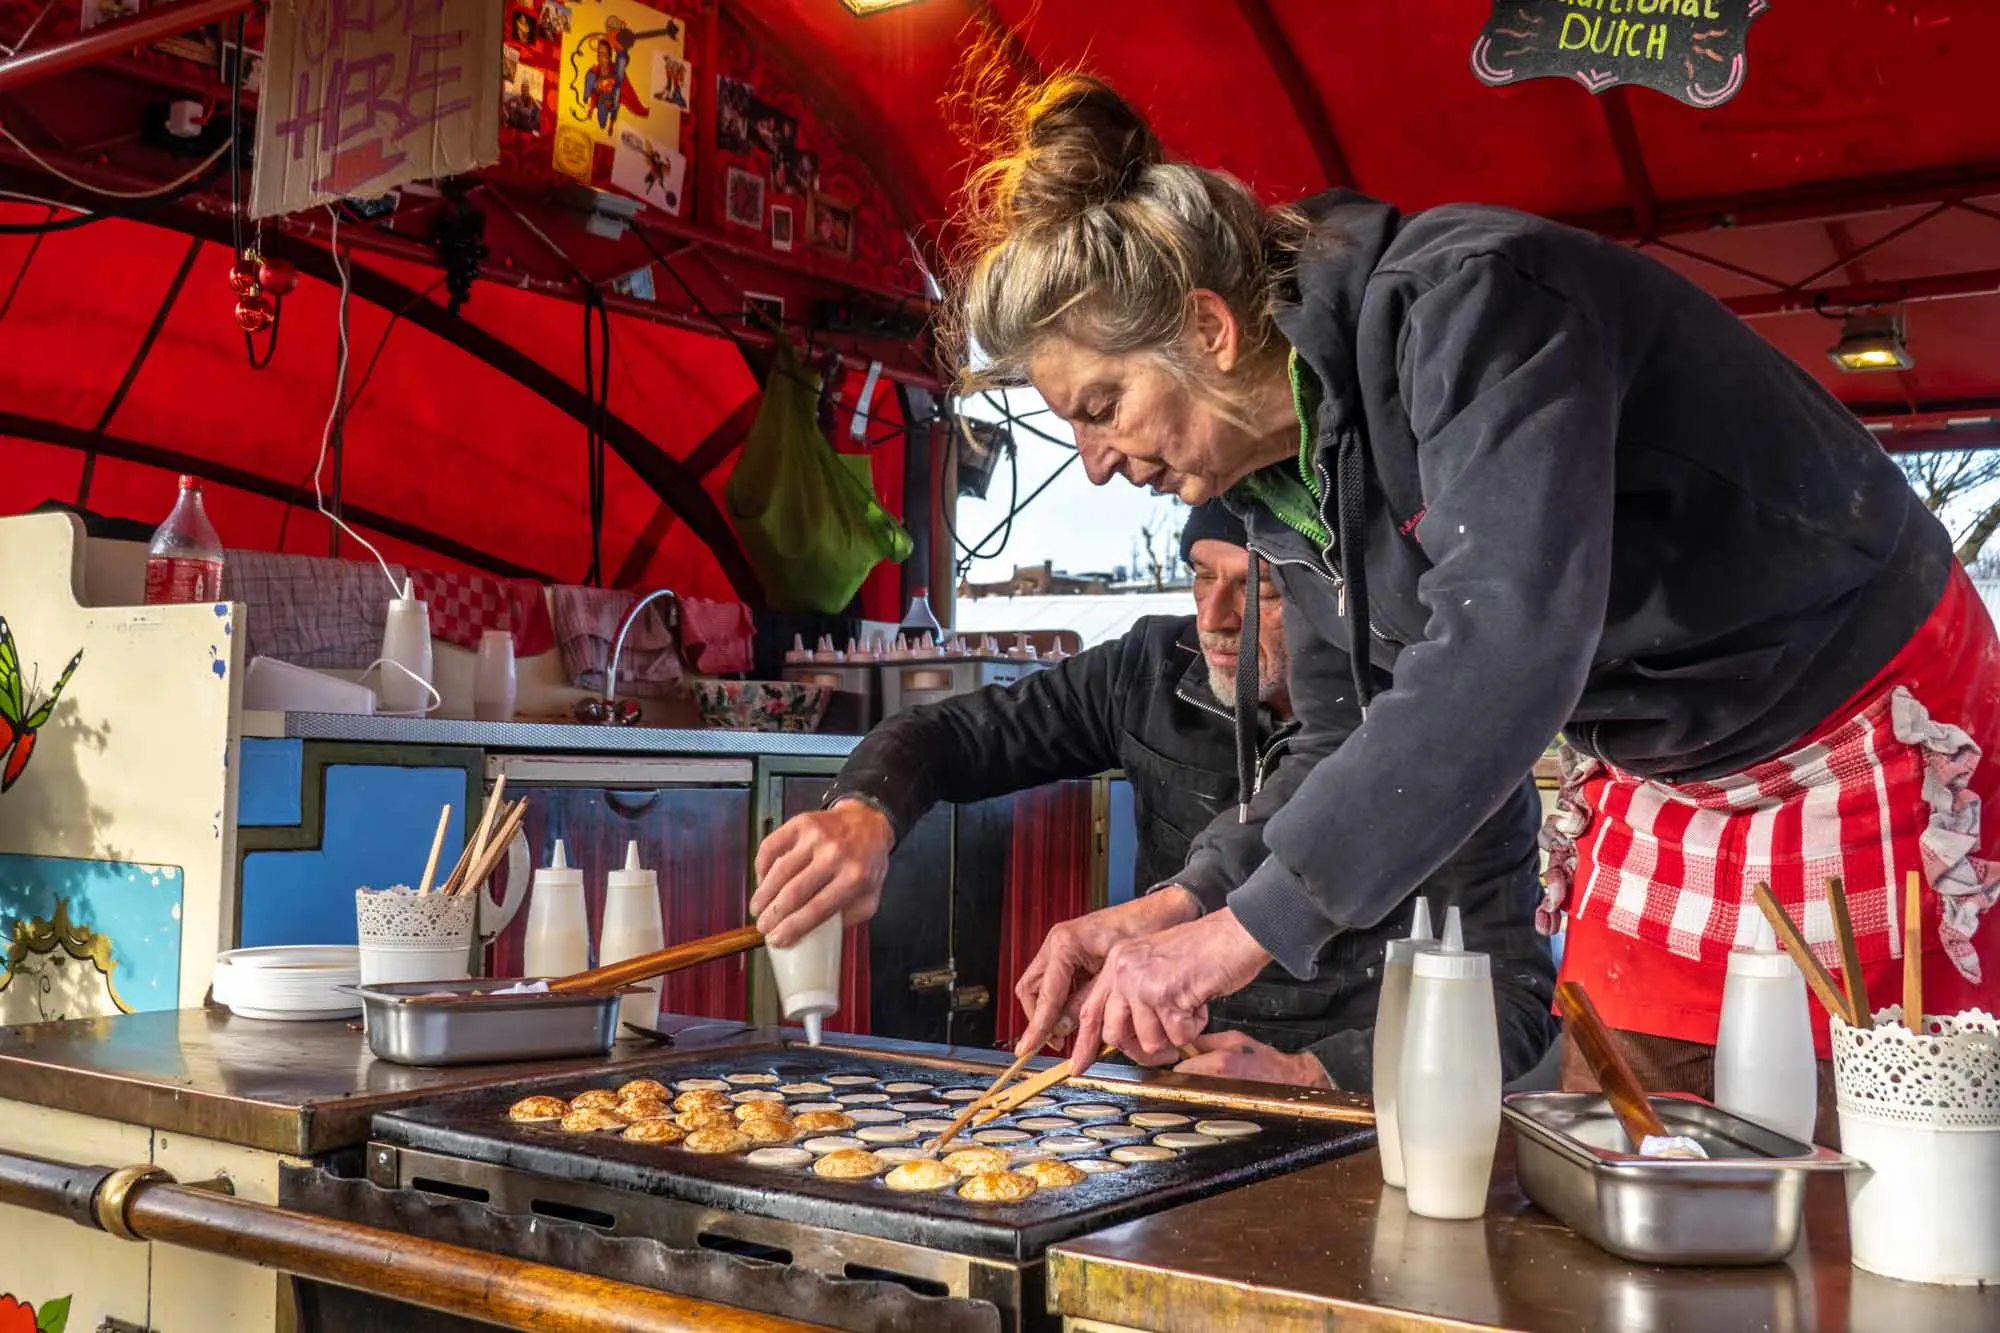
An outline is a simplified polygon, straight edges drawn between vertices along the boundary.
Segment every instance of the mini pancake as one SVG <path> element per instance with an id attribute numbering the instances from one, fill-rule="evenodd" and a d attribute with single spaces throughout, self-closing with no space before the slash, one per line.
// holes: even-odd
<path id="1" fill-rule="evenodd" d="M 1247 1137 L 1261 1132 L 1261 1126 L 1253 1122 L 1242 1120 L 1219 1119 L 1198 1121 L 1194 1127 L 1196 1132 L 1223 1138 Z"/>
<path id="2" fill-rule="evenodd" d="M 975 1142 L 988 1145 L 1001 1146 L 1026 1142 L 1032 1138 L 1030 1134 L 1021 1130 L 1001 1128 L 978 1131 L 970 1136 Z"/>
<path id="3" fill-rule="evenodd" d="M 935 1101 L 906 1101 L 892 1103 L 892 1109 L 910 1115 L 927 1115 L 949 1111 L 953 1108 L 947 1103 Z"/>
<path id="4" fill-rule="evenodd" d="M 1225 1140 L 1219 1137 L 1199 1132 L 1167 1132 L 1155 1136 L 1152 1141 L 1160 1147 L 1182 1150 L 1216 1146 Z"/>
<path id="5" fill-rule="evenodd" d="M 966 1180 L 957 1192 L 959 1197 L 976 1203 L 1018 1203 L 1032 1197 L 1037 1188 L 1035 1179 L 1023 1174 L 1004 1170 L 977 1174 Z"/>
<path id="6" fill-rule="evenodd" d="M 1059 1116 L 1032 1116 L 1018 1120 L 1016 1124 L 1021 1128 L 1038 1132 L 1069 1130 L 1076 1123 L 1067 1117 Z"/>
<path id="7" fill-rule="evenodd" d="M 935 1134 L 941 1134 L 950 1128 L 954 1122 L 949 1118 L 921 1118 L 908 1121 L 908 1126 L 922 1133 Z"/>
<path id="8" fill-rule="evenodd" d="M 1071 1158 L 1069 1164 L 1088 1175 L 1112 1173 L 1125 1169 L 1124 1164 L 1101 1158 Z"/>
<path id="9" fill-rule="evenodd" d="M 1110 1104 L 1084 1103 L 1072 1103 L 1060 1107 L 1061 1113 L 1071 1118 L 1080 1120 L 1109 1118 L 1119 1115 L 1121 1108 Z"/>
<path id="10" fill-rule="evenodd" d="M 723 1080 L 711 1078 L 693 1078 L 676 1081 L 675 1088 L 682 1093 L 695 1091 L 726 1092 L 730 1085 Z"/>
<path id="11" fill-rule="evenodd" d="M 751 1146 L 751 1140 L 734 1126 L 730 1125 L 702 1129 L 689 1133 L 682 1146 L 690 1152 L 706 1154 L 729 1154 L 743 1151 Z"/>
<path id="12" fill-rule="evenodd" d="M 1013 1170 L 1032 1179 L 1039 1189 L 1055 1189 L 1067 1187 L 1086 1179 L 1086 1173 L 1070 1163 L 1051 1159 L 1041 1159 L 1015 1163 Z"/>
<path id="13" fill-rule="evenodd" d="M 834 1090 L 830 1084 L 816 1082 L 787 1083 L 779 1087 L 778 1091 L 787 1096 L 804 1096 L 830 1093 Z"/>
<path id="14" fill-rule="evenodd" d="M 883 1084 L 882 1088 L 886 1093 L 907 1095 L 930 1092 L 933 1086 L 928 1083 L 915 1081 L 901 1081 Z"/>
<path id="15" fill-rule="evenodd" d="M 814 1160 L 812 1154 L 803 1148 L 789 1147 L 762 1147 L 754 1149 L 745 1155 L 745 1161 L 754 1166 L 769 1168 L 794 1168 L 808 1165 Z"/>
<path id="16" fill-rule="evenodd" d="M 1041 1146 L 1050 1151 L 1063 1154 L 1076 1153 L 1094 1153 L 1101 1150 L 1103 1145 L 1096 1139 L 1079 1135 L 1054 1135 L 1041 1140 Z"/>
<path id="17" fill-rule="evenodd" d="M 796 1128 L 791 1121 L 778 1117 L 752 1117 L 737 1124 L 738 1131 L 753 1144 L 770 1145 L 789 1143 L 796 1135 Z"/>
<path id="18" fill-rule="evenodd" d="M 607 1089 L 590 1089 L 571 1099 L 568 1106 L 572 1110 L 591 1109 L 609 1109 L 615 1107 L 621 1099 L 617 1092 Z"/>
<path id="19" fill-rule="evenodd" d="M 903 1125 L 870 1125 L 858 1129 L 855 1136 L 864 1142 L 873 1145 L 896 1145 L 912 1143 L 918 1138 L 918 1132 Z"/>
<path id="20" fill-rule="evenodd" d="M 883 1181 L 888 1188 L 901 1192 L 925 1192 L 945 1188 L 960 1180 L 956 1173 L 939 1161 L 927 1159 L 905 1161 L 893 1167 Z"/>
<path id="21" fill-rule="evenodd" d="M 626 1128 L 626 1122 L 607 1109 L 596 1107 L 586 1107 L 567 1112 L 560 1120 L 560 1127 L 564 1132 L 581 1134 Z"/>
<path id="22" fill-rule="evenodd" d="M 676 1116 L 677 1122 L 690 1133 L 706 1129 L 733 1129 L 735 1124 L 734 1116 L 727 1110 L 709 1107 L 701 1107 L 693 1110 L 681 1112 Z"/>
<path id="23" fill-rule="evenodd" d="M 876 1092 L 861 1092 L 835 1095 L 833 1100 L 846 1106 L 887 1104 L 891 1099 L 887 1094 Z"/>
<path id="24" fill-rule="evenodd" d="M 719 1090 L 709 1089 L 684 1091 L 675 1097 L 672 1104 L 674 1109 L 679 1112 L 685 1112 L 697 1109 L 721 1109 L 730 1105 L 727 1094 Z"/>
<path id="25" fill-rule="evenodd" d="M 525 1098 L 514 1103 L 509 1109 L 509 1119 L 518 1122 L 543 1122 L 561 1120 L 571 1108 L 562 1099 L 551 1096 L 539 1095 Z"/>
<path id="26" fill-rule="evenodd" d="M 919 1146 L 891 1146 L 873 1148 L 877 1155 L 887 1162 L 894 1164 L 901 1164 L 907 1162 L 936 1160 L 935 1151 Z"/>
<path id="27" fill-rule="evenodd" d="M 613 1110 L 615 1114 L 629 1123 L 650 1119 L 666 1118 L 674 1113 L 665 1101 L 651 1098 L 639 1098 L 620 1102 Z"/>
<path id="28" fill-rule="evenodd" d="M 659 1100 L 663 1101 L 668 1099 L 670 1095 L 668 1088 L 657 1080 L 641 1078 L 628 1081 L 617 1089 L 617 1095 L 621 1101 L 642 1099 Z"/>
<path id="29" fill-rule="evenodd" d="M 736 1072 L 724 1076 L 727 1083 L 740 1086 L 769 1086 L 778 1084 L 780 1080 L 776 1075 L 766 1072 Z"/>
<path id="30" fill-rule="evenodd" d="M 800 1146 L 817 1155 L 846 1150 L 861 1150 L 867 1146 L 857 1138 L 839 1135 L 826 1135 L 803 1140 Z"/>
<path id="31" fill-rule="evenodd" d="M 1056 1105 L 1055 1099 L 1047 1096 L 1037 1096 L 1026 1099 L 1014 1109 L 1031 1111 L 1045 1109 Z"/>
<path id="32" fill-rule="evenodd" d="M 765 1103 L 779 1103 L 785 1100 L 783 1094 L 773 1089 L 765 1088 L 752 1088 L 730 1094 L 730 1100 L 736 1104 Z"/>
<path id="33" fill-rule="evenodd" d="M 838 1111 L 799 1112 L 794 1118 L 794 1124 L 800 1132 L 820 1133 L 852 1129 L 856 1123 L 850 1116 Z"/>
<path id="34" fill-rule="evenodd" d="M 1139 1144 L 1137 1145 L 1123 1145 L 1111 1149 L 1108 1155 L 1115 1161 L 1131 1164 L 1160 1162 L 1170 1160 L 1178 1155 L 1174 1150 L 1151 1144 Z"/>
<path id="35" fill-rule="evenodd" d="M 825 1076 L 824 1082 L 836 1086 L 845 1086 L 850 1087 L 876 1084 L 878 1080 L 871 1075 L 849 1073 Z"/>
<path id="36" fill-rule="evenodd" d="M 872 1124 L 876 1125 L 899 1124 L 906 1120 L 902 1113 L 887 1108 L 867 1107 L 849 1108 L 845 1113 L 857 1124 Z"/>
<path id="37" fill-rule="evenodd" d="M 948 1102 L 965 1102 L 975 1100 L 980 1096 L 983 1090 L 972 1088 L 952 1088 L 943 1090 L 937 1093 L 940 1098 Z"/>
<path id="38" fill-rule="evenodd" d="M 873 1152 L 858 1148 L 836 1150 L 820 1157 L 813 1165 L 814 1174 L 833 1179 L 865 1179 L 882 1173 L 888 1164 Z"/>
<path id="39" fill-rule="evenodd" d="M 629 1141 L 672 1144 L 682 1141 L 687 1134 L 674 1120 L 663 1118 L 650 1118 L 635 1121 L 627 1127 L 621 1137 Z"/>
<path id="40" fill-rule="evenodd" d="M 782 1103 L 758 1102 L 750 1102 L 734 1106 L 731 1112 L 735 1120 L 739 1122 L 755 1118 L 780 1118 L 789 1119 L 792 1113 L 789 1108 Z"/>
<path id="41" fill-rule="evenodd" d="M 829 1101 L 818 1101 L 814 1102 L 795 1102 L 790 1105 L 790 1113 L 797 1114 L 816 1112 L 844 1112 L 845 1108 L 840 1103 Z"/>
<path id="42" fill-rule="evenodd" d="M 1008 1163 L 1008 1155 L 999 1149 L 988 1146 L 977 1146 L 949 1152 L 942 1160 L 944 1164 L 962 1176 L 1004 1172 Z"/>
<path id="43" fill-rule="evenodd" d="M 1189 1124 L 1191 1120 L 1190 1116 L 1169 1112 L 1139 1112 L 1132 1114 L 1129 1118 L 1130 1123 L 1141 1128 L 1151 1130 L 1171 1130 L 1178 1129 Z"/>
<path id="44" fill-rule="evenodd" d="M 1146 1131 L 1131 1125 L 1119 1123 L 1086 1126 L 1082 1132 L 1091 1138 L 1109 1142 L 1139 1141 L 1146 1138 Z"/>

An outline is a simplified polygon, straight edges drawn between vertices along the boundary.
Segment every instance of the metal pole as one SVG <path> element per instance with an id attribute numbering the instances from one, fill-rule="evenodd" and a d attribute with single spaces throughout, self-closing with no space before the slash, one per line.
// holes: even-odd
<path id="1" fill-rule="evenodd" d="M 0 92 L 9 92 L 60 75 L 109 56 L 190 31 L 251 8 L 251 0 L 176 0 L 123 19 L 118 19 L 72 37 L 0 61 Z"/>

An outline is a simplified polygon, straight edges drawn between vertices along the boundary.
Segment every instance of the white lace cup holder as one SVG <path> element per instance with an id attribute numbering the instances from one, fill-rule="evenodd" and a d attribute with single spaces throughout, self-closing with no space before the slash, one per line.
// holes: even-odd
<path id="1" fill-rule="evenodd" d="M 477 894 L 418 894 L 403 885 L 384 890 L 356 889 L 358 943 L 366 950 L 434 950 L 450 947 L 469 950 L 478 902 Z"/>
<path id="2" fill-rule="evenodd" d="M 1978 1009 L 1953 1015 L 1926 1014 L 1914 1034 L 1903 1025 L 1901 1006 L 1891 1006 L 1874 1012 L 1874 1028 L 1852 1029 L 1836 1015 L 1829 1019 L 1838 1108 L 1912 1126 L 2000 1130 L 2000 1020 Z"/>

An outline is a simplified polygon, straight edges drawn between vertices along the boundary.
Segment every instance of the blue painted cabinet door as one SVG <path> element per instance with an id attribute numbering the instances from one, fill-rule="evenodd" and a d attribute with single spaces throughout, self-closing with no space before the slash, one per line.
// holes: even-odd
<path id="1" fill-rule="evenodd" d="M 355 944 L 357 937 L 354 895 L 356 888 L 419 882 L 442 805 L 453 806 L 440 861 L 440 876 L 455 862 L 463 845 L 466 769 L 453 766 L 328 765 L 325 772 L 322 845 L 314 849 L 252 852 L 243 857 L 239 938 L 242 948 L 286 944 Z"/>

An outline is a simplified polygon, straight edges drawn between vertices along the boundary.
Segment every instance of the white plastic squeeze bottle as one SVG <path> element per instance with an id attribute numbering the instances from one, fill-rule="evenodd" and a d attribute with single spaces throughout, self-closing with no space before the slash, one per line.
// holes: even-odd
<path id="1" fill-rule="evenodd" d="M 1802 1142 L 1811 1142 L 1818 1108 L 1818 1080 L 1804 979 L 1793 960 L 1778 947 L 1772 925 L 1758 913 L 1753 944 L 1729 955 L 1714 1061 L 1715 1104 L 1721 1108 Z"/>
<path id="2" fill-rule="evenodd" d="M 552 978 L 570 975 L 588 969 L 588 931 L 582 871 L 567 864 L 565 841 L 557 838 L 549 865 L 534 872 L 524 944 L 524 970 L 528 976 Z"/>
<path id="3" fill-rule="evenodd" d="M 637 842 L 628 842 L 625 866 L 607 874 L 605 906 L 599 942 L 600 965 L 609 965 L 664 948 L 663 920 L 656 872 L 640 867 Z M 640 989 L 623 997 L 620 1007 L 620 1021 L 649 1029 L 657 1028 L 662 980 L 657 978 L 637 984 Z"/>
<path id="4" fill-rule="evenodd" d="M 1385 1184 L 1401 1188 L 1405 1182 L 1397 1116 L 1397 1095 L 1413 961 L 1418 951 L 1434 943 L 1428 900 L 1420 895 L 1415 901 L 1410 937 L 1389 942 L 1385 953 L 1372 1050 L 1372 1082 L 1379 1150 Z"/>
<path id="5" fill-rule="evenodd" d="M 1488 955 L 1464 951 L 1459 908 L 1448 909 L 1442 947 L 1420 951 L 1414 958 L 1398 1089 L 1397 1119 L 1408 1206 L 1412 1214 L 1439 1219 L 1472 1219 L 1484 1214 L 1500 1122 L 1501 1072 L 1496 1010 Z"/>

